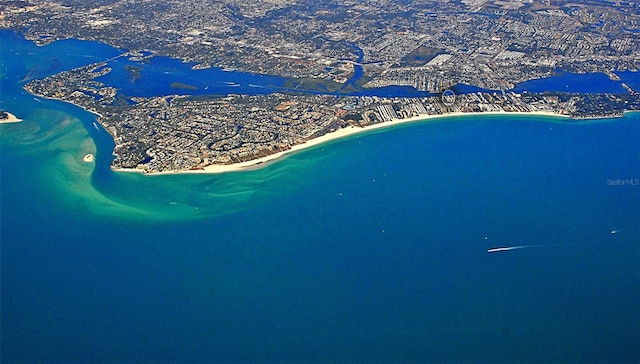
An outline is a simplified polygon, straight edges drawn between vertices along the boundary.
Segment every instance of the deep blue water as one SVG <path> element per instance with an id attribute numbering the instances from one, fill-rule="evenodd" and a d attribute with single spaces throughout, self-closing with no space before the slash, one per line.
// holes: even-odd
<path id="1" fill-rule="evenodd" d="M 425 97 L 433 94 L 418 91 L 412 87 L 402 86 L 392 86 L 369 89 L 358 88 L 356 84 L 363 75 L 362 67 L 356 64 L 354 76 L 344 84 L 350 91 L 341 90 L 333 92 L 314 90 L 306 90 L 294 85 L 287 86 L 287 80 L 281 77 L 225 70 L 215 67 L 202 70 L 192 70 L 193 63 L 184 63 L 179 60 L 166 57 L 156 56 L 140 61 L 133 61 L 125 57 L 113 58 L 124 52 L 106 45 L 74 40 L 67 40 L 51 44 L 51 49 L 67 49 L 71 52 L 65 57 L 61 57 L 60 52 L 51 52 L 52 56 L 44 60 L 43 65 L 29 65 L 30 72 L 25 76 L 28 80 L 49 75 L 71 68 L 102 60 L 108 60 L 108 66 L 113 70 L 97 80 L 119 89 L 121 94 L 131 97 L 145 97 L 177 94 L 188 95 L 216 95 L 239 94 L 257 95 L 291 91 L 315 94 L 320 93 L 366 96 L 397 97 Z M 514 91 L 542 92 L 547 91 L 588 93 L 626 93 L 620 81 L 612 81 L 604 74 L 581 74 L 559 73 L 551 77 L 524 82 L 516 85 Z M 633 87 L 640 83 L 640 72 L 620 72 L 621 80 Z M 492 92 L 477 87 L 460 84 L 453 89 L 458 93 L 481 92 Z M 4 30 L 0 32 L 5 42 L 12 44 L 22 40 L 18 34 Z M 196 90 L 171 87 L 176 82 L 196 87 Z M 25 46 L 24 52 L 28 52 L 27 48 L 35 49 L 35 45 Z M 139 75 L 135 76 L 129 68 L 134 67 Z M 363 56 L 362 50 L 358 48 L 360 62 Z M 64 58 L 67 63 L 61 64 L 59 58 Z M 89 55 L 84 49 L 91 48 Z"/>
<path id="2" fill-rule="evenodd" d="M 591 74 L 578 74 L 562 72 L 558 72 L 554 75 L 549 77 L 523 82 L 518 84 L 510 91 L 517 92 L 566 92 L 586 94 L 589 93 L 628 93 L 622 86 L 622 82 L 626 83 L 635 90 L 640 89 L 640 72 L 623 71 L 625 72 L 614 72 L 622 79 L 619 81 L 612 80 L 606 75 L 601 73 Z M 498 90 L 489 90 L 469 85 L 459 84 L 452 89 L 458 94 L 478 92 L 495 92 Z"/>
<path id="3" fill-rule="evenodd" d="M 285 80 L 279 77 L 252 74 L 235 71 L 225 71 L 220 68 L 212 68 L 201 70 L 191 70 L 192 64 L 186 64 L 173 58 L 155 56 L 145 61 L 132 61 L 125 58 L 120 58 L 108 63 L 113 71 L 97 80 L 120 89 L 122 93 L 128 96 L 137 96 L 144 97 L 177 94 L 192 94 L 196 95 L 215 94 L 227 95 L 231 93 L 256 95 L 272 93 L 276 91 L 285 91 L 286 89 L 283 85 Z M 126 70 L 125 66 L 132 66 L 138 68 L 141 77 L 137 80 Z M 182 83 L 197 87 L 197 90 L 184 89 L 171 87 L 171 83 Z"/>
<path id="4" fill-rule="evenodd" d="M 356 82 L 363 76 L 362 66 L 356 66 L 353 77 L 342 86 L 349 87 L 350 91 L 339 90 L 334 92 L 305 89 L 299 85 L 298 81 L 293 80 L 289 82 L 282 77 L 253 74 L 233 70 L 231 71 L 214 67 L 202 70 L 191 70 L 192 64 L 186 64 L 173 58 L 155 56 L 145 61 L 132 61 L 126 58 L 121 58 L 108 62 L 111 72 L 97 80 L 118 88 L 123 95 L 130 96 L 137 96 L 144 97 L 175 94 L 192 95 L 206 95 L 211 94 L 220 95 L 235 94 L 258 95 L 280 92 L 294 91 L 299 93 L 395 97 L 412 97 L 431 96 L 429 92 L 419 92 L 414 87 L 398 86 L 392 86 L 369 89 L 363 89 L 356 86 Z M 170 87 L 174 83 L 181 83 L 196 87 L 194 90 Z M 139 78 L 132 77 L 132 73 L 126 67 L 136 67 L 139 73 Z"/>
<path id="5" fill-rule="evenodd" d="M 92 127 L 93 116 L 75 107 L 55 101 L 35 99 L 20 89 L 26 74 L 42 75 L 112 56 L 112 50 L 92 43 L 67 41 L 36 49 L 27 41 L 2 39 L 1 106 L 26 120 L 20 124 L 0 125 L 1 340 L 2 362 L 166 362 L 170 361 L 265 362 L 281 361 L 364 362 L 636 362 L 640 361 L 640 270 L 640 185 L 640 113 L 627 114 L 624 118 L 568 124 L 553 118 L 513 116 L 474 116 L 412 125 L 363 135 L 301 152 L 256 171 L 218 175 L 145 176 L 110 172 L 108 162 L 113 140 Z M 488 254 L 486 249 L 504 246 L 526 246 L 509 252 Z M 97 152 L 96 166 L 80 161 L 86 152 Z M 80 61 L 71 49 L 94 55 Z"/>
<path id="6" fill-rule="evenodd" d="M 640 72 L 636 72 L 626 71 L 624 72 L 617 72 L 616 74 L 620 77 L 621 81 L 625 83 L 629 86 L 635 91 L 638 92 L 639 89 L 640 91 Z"/>
<path id="7" fill-rule="evenodd" d="M 516 85 L 514 92 L 530 91 L 528 92 L 543 92 L 547 91 L 562 92 L 585 93 L 625 93 L 627 92 L 622 86 L 620 81 L 613 81 L 606 75 L 601 73 L 585 74 L 560 73 L 551 77 L 524 82 Z M 640 79 L 640 74 L 637 72 L 633 73 L 629 72 L 628 77 L 636 80 Z"/>

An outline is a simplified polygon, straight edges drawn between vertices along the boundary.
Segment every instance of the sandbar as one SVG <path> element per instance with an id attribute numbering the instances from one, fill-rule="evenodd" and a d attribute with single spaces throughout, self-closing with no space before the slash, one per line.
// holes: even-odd
<path id="1" fill-rule="evenodd" d="M 90 154 L 86 154 L 83 158 L 83 161 L 87 163 L 89 163 L 93 162 L 95 158 L 93 154 L 89 153 Z"/>
<path id="2" fill-rule="evenodd" d="M 349 126 L 293 146 L 287 150 L 263 157 L 244 162 L 229 164 L 214 164 L 197 169 L 145 173 L 149 175 L 184 174 L 214 174 L 244 171 L 259 169 L 268 165 L 272 162 L 293 153 L 333 141 L 351 136 L 385 128 L 411 123 L 417 123 L 452 117 L 488 115 L 513 115 L 546 116 L 569 118 L 569 116 L 548 111 L 515 112 L 497 111 L 492 111 L 488 112 L 455 112 L 443 114 L 427 115 L 423 115 L 402 119 L 394 119 L 390 121 L 373 124 L 362 127 Z M 119 172 L 133 172 L 144 173 L 142 169 L 124 168 L 114 169 Z"/>
<path id="3" fill-rule="evenodd" d="M 11 123 L 17 123 L 23 121 L 23 120 L 18 118 L 14 115 L 10 113 L 5 111 L 4 113 L 8 116 L 6 118 L 0 119 L 0 124 Z"/>

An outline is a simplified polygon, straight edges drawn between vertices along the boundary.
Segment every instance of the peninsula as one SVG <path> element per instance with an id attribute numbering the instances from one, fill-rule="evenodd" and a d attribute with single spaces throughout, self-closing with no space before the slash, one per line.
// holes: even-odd
<path id="1" fill-rule="evenodd" d="M 466 93 L 449 100 L 438 95 L 421 97 L 391 97 L 287 94 L 207 96 L 176 95 L 152 97 L 123 97 L 116 89 L 97 80 L 112 71 L 107 63 L 101 62 L 29 82 L 24 88 L 38 96 L 63 100 L 82 107 L 98 115 L 98 122 L 111 134 L 115 142 L 113 168 L 120 170 L 136 170 L 148 173 L 171 172 L 219 172 L 254 166 L 287 153 L 361 131 L 430 118 L 477 113 L 540 113 L 569 116 L 575 119 L 620 116 L 625 110 L 640 110 L 640 97 L 636 92 L 621 94 L 522 93 L 501 91 Z"/>

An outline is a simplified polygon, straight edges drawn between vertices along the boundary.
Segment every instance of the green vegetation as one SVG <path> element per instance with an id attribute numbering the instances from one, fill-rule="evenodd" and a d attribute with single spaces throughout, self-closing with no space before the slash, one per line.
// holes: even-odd
<path id="1" fill-rule="evenodd" d="M 173 82 L 175 83 L 171 83 L 170 86 L 173 89 L 183 89 L 188 90 L 195 91 L 199 89 L 197 86 L 194 86 L 189 84 L 177 82 Z"/>

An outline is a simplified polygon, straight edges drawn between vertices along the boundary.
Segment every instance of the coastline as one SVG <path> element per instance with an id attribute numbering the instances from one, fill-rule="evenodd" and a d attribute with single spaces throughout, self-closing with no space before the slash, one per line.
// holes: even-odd
<path id="1" fill-rule="evenodd" d="M 389 128 L 410 123 L 418 123 L 444 119 L 452 117 L 467 116 L 490 115 L 511 115 L 534 116 L 542 116 L 564 118 L 570 118 L 570 116 L 547 111 L 517 112 L 495 111 L 488 112 L 456 112 L 444 114 L 415 116 L 410 118 L 400 119 L 394 119 L 390 121 L 361 127 L 349 126 L 293 146 L 288 150 L 276 153 L 263 157 L 244 162 L 229 164 L 215 164 L 204 167 L 200 169 L 189 170 L 169 171 L 145 173 L 142 169 L 124 168 L 112 169 L 117 172 L 139 173 L 151 176 L 173 174 L 218 174 L 222 173 L 246 171 L 258 169 L 266 166 L 275 161 L 283 158 L 291 154 L 323 144 L 344 139 L 348 137 L 382 129 Z"/>
<path id="2" fill-rule="evenodd" d="M 0 119 L 0 124 L 18 123 L 23 121 L 23 119 L 18 118 L 14 115 L 11 113 L 5 111 L 7 118 L 3 119 Z"/>
<path id="3" fill-rule="evenodd" d="M 25 88 L 26 91 L 41 98 L 48 100 L 58 101 L 62 102 L 78 107 L 83 110 L 99 117 L 103 117 L 103 115 L 96 111 L 90 109 L 86 107 L 60 98 L 54 97 L 49 97 L 45 96 L 37 95 L 33 93 L 29 90 Z M 101 124 L 99 120 L 95 120 L 103 127 L 106 131 L 106 128 Z"/>
<path id="4" fill-rule="evenodd" d="M 391 120 L 361 127 L 348 126 L 292 146 L 287 150 L 247 161 L 229 164 L 216 164 L 184 170 L 170 170 L 157 172 L 136 168 L 116 168 L 110 167 L 113 172 L 138 173 L 151 176 L 156 175 L 179 174 L 214 174 L 245 171 L 260 169 L 279 159 L 283 158 L 291 154 L 323 144 L 380 129 L 393 127 L 410 123 L 427 122 L 446 118 L 485 115 L 508 115 L 553 117 L 567 119 L 581 120 L 586 122 L 599 119 L 606 119 L 612 117 L 621 117 L 631 111 L 626 110 L 620 115 L 578 118 L 548 110 L 528 111 L 501 111 L 464 112 L 460 111 L 443 114 L 424 114 L 408 118 Z M 109 129 L 102 124 L 101 119 L 103 115 L 99 112 L 63 99 L 55 97 L 39 96 L 45 99 L 68 103 L 96 116 L 96 122 L 113 138 L 114 136 Z M 28 92 L 32 93 L 29 89 L 25 88 Z"/>

